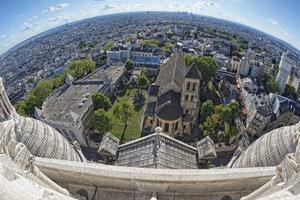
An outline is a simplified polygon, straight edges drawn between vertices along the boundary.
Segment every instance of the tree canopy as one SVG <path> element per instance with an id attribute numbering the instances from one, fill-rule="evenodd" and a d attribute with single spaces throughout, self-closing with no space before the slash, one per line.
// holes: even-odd
<path id="1" fill-rule="evenodd" d="M 135 63 L 131 60 L 127 60 L 125 65 L 125 69 L 129 71 L 133 70 L 134 64 Z"/>
<path id="2" fill-rule="evenodd" d="M 170 42 L 166 42 L 162 48 L 162 52 L 169 54 L 173 52 L 172 51 L 174 47 L 174 45 Z"/>
<path id="3" fill-rule="evenodd" d="M 66 75 L 67 74 L 63 74 L 59 76 L 52 79 L 48 79 L 40 81 L 32 91 L 28 94 L 26 99 L 19 102 L 15 105 L 16 109 L 16 110 L 20 115 L 27 116 L 33 116 L 35 107 L 41 108 L 41 107 L 46 99 L 52 92 L 55 89 L 63 85 Z"/>
<path id="4" fill-rule="evenodd" d="M 272 93 L 278 93 L 280 92 L 280 88 L 277 82 L 275 81 L 277 80 L 271 79 L 267 81 L 266 84 L 266 88 L 267 92 Z"/>
<path id="5" fill-rule="evenodd" d="M 96 92 L 96 93 L 92 95 L 92 103 L 93 101 L 94 110 L 103 109 L 106 111 L 108 111 L 112 106 L 110 99 L 102 93 L 98 92 Z"/>
<path id="6" fill-rule="evenodd" d="M 201 106 L 201 114 L 200 112 L 203 121 L 204 121 L 213 114 L 213 108 L 214 108 L 212 100 L 208 100 L 204 102 Z"/>
<path id="7" fill-rule="evenodd" d="M 152 47 L 158 47 L 160 45 L 160 41 L 153 39 L 145 39 L 141 41 L 141 44 L 145 46 Z"/>
<path id="8" fill-rule="evenodd" d="M 218 67 L 214 60 L 210 57 L 203 57 L 193 56 L 189 54 L 185 57 L 187 65 L 189 66 L 194 63 L 198 68 L 201 73 L 203 81 L 205 85 L 211 80 L 217 71 L 218 69 Z"/>
<path id="9" fill-rule="evenodd" d="M 102 134 L 103 134 L 110 131 L 112 129 L 112 125 L 111 116 L 109 112 L 107 112 L 103 109 L 99 109 L 95 111 L 91 121 L 92 128 Z"/>
<path id="10" fill-rule="evenodd" d="M 150 83 L 150 81 L 144 74 L 140 74 L 142 75 L 139 75 L 137 80 L 137 84 L 139 88 L 147 88 Z"/>
<path id="11" fill-rule="evenodd" d="M 207 117 L 204 122 L 200 127 L 203 131 L 204 136 L 210 136 L 214 142 L 216 142 L 220 140 L 224 135 L 219 135 L 220 130 L 223 134 L 225 130 L 225 133 L 225 138 L 229 138 L 237 135 L 238 134 L 238 130 L 235 126 L 234 120 L 238 113 L 239 109 L 239 103 L 237 102 L 233 102 L 225 106 L 221 104 L 216 106 L 212 108 L 210 113 L 209 111 L 210 116 L 207 116 Z M 205 102 L 207 108 L 211 107 L 211 104 L 208 100 L 207 103 Z M 224 127 L 226 128 L 223 132 Z"/>
<path id="12" fill-rule="evenodd" d="M 287 84 L 284 91 L 283 96 L 287 97 L 291 96 L 295 99 L 297 99 L 298 95 L 295 88 L 292 86 L 288 84 Z"/>
<path id="13" fill-rule="evenodd" d="M 122 133 L 121 140 L 119 141 L 123 142 L 125 133 L 128 123 L 129 119 L 133 116 L 134 112 L 134 108 L 133 103 L 127 100 L 122 100 L 114 104 L 113 109 L 113 113 L 117 119 L 119 119 L 124 125 L 123 131 Z"/>
<path id="14" fill-rule="evenodd" d="M 83 77 L 87 74 L 93 71 L 95 68 L 96 63 L 89 57 L 84 59 L 78 60 L 76 60 L 70 63 L 67 68 L 67 72 L 72 75 L 75 79 L 78 79 Z"/>

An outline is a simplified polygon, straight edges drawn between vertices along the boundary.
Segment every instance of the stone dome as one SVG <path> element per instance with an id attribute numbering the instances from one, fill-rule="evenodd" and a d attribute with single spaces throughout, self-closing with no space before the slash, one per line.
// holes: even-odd
<path id="1" fill-rule="evenodd" d="M 264 135 L 258 139 L 253 143 L 232 162 L 231 167 L 233 168 L 256 167 L 260 167 L 275 166 L 279 165 L 282 160 L 284 159 L 287 154 L 292 153 L 296 151 L 297 144 L 295 139 L 299 132 L 300 123 L 293 126 L 287 126 L 276 129 L 269 132 Z"/>
<path id="2" fill-rule="evenodd" d="M 57 130 L 51 127 L 43 122 L 36 120 L 32 118 L 19 116 L 16 112 L 14 108 L 11 104 L 5 92 L 3 85 L 2 79 L 0 78 L 0 138 L 2 141 L 4 137 L 5 139 L 4 143 L 8 145 L 8 149 L 10 144 L 15 143 L 23 143 L 33 156 L 40 157 L 68 160 L 75 161 L 82 161 L 80 154 L 68 142 Z"/>

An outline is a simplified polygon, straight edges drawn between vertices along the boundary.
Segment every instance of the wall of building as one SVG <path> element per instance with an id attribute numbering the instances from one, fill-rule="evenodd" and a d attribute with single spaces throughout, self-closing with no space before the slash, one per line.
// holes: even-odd
<path id="1" fill-rule="evenodd" d="M 181 104 L 183 109 L 183 113 L 192 116 L 192 122 L 195 123 L 198 117 L 200 101 L 199 91 L 200 89 L 200 80 L 185 78 L 185 84 L 184 82 L 181 98 Z"/>
<path id="2" fill-rule="evenodd" d="M 221 169 L 199 170 L 183 170 L 155 169 L 113 166 L 94 163 L 82 163 L 40 158 L 36 158 L 33 164 L 39 167 L 40 170 L 50 178 L 68 189 L 73 195 L 80 189 L 86 189 L 91 200 L 95 193 L 99 195 L 96 199 L 132 200 L 137 199 L 149 199 L 151 193 L 156 193 L 158 200 L 181 200 L 190 199 L 188 200 L 199 199 L 222 200 L 224 196 L 229 195 L 232 200 L 238 200 L 242 197 L 254 191 L 270 180 L 271 177 L 275 175 L 275 167 L 257 168 Z"/>

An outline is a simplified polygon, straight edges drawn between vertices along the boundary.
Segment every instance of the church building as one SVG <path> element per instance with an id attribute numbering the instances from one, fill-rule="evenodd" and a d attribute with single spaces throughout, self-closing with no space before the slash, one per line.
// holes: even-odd
<path id="1" fill-rule="evenodd" d="M 143 133 L 153 133 L 156 126 L 162 127 L 162 132 L 172 137 L 181 136 L 184 134 L 190 134 L 192 128 L 197 122 L 200 104 L 200 92 L 201 74 L 196 65 L 187 66 L 183 55 L 178 54 L 174 54 L 165 65 L 161 66 L 161 68 L 155 83 L 149 86 L 148 93 L 147 107 L 144 115 L 143 128 Z"/>

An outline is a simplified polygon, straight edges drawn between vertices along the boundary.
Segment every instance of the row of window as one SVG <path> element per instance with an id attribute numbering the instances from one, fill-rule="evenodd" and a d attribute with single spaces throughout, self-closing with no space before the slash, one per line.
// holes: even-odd
<path id="1" fill-rule="evenodd" d="M 187 82 L 186 89 L 186 90 L 190 90 L 195 91 L 197 86 L 197 83 L 195 83 Z"/>
<path id="2" fill-rule="evenodd" d="M 185 95 L 185 101 L 189 101 L 189 95 Z M 194 95 L 190 95 L 190 101 L 193 101 L 194 99 Z"/>

